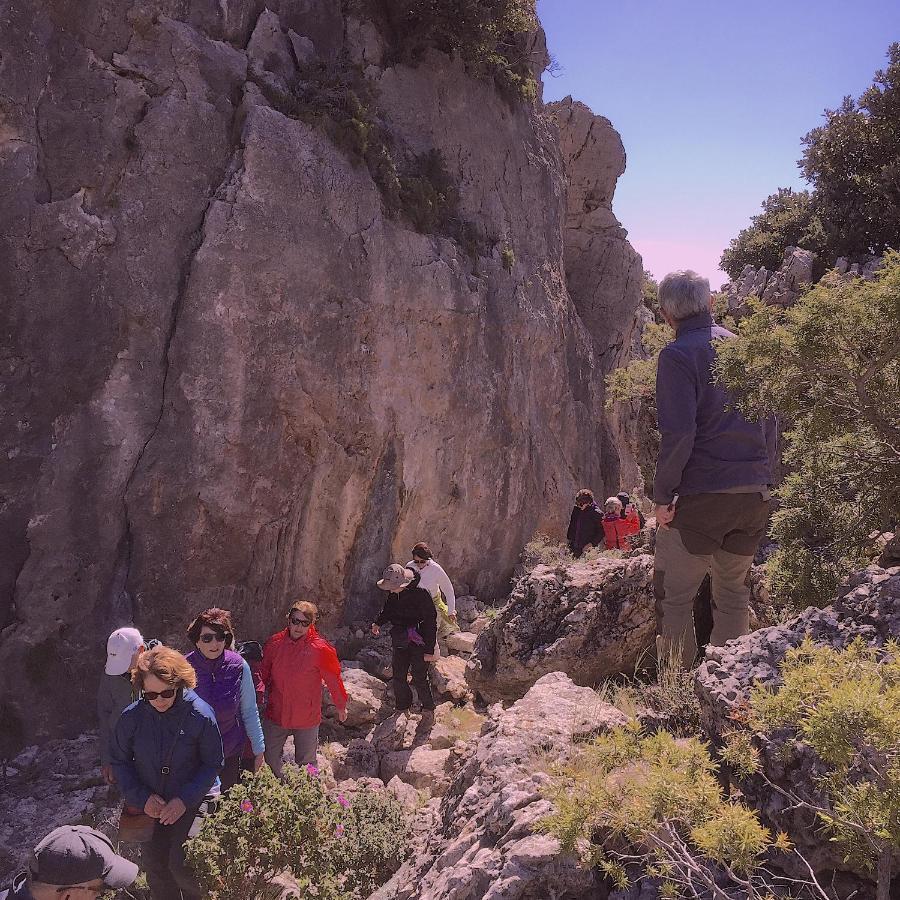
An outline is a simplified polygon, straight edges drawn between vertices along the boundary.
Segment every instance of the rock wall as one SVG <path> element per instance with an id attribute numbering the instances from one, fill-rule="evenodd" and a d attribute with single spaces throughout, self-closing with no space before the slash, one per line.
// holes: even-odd
<path id="1" fill-rule="evenodd" d="M 208 604 L 230 606 L 243 636 L 264 636 L 298 595 L 320 602 L 328 624 L 367 616 L 379 602 L 371 583 L 382 566 L 425 538 L 461 585 L 488 596 L 503 593 L 519 550 L 536 530 L 563 527 L 575 488 L 618 489 L 622 467 L 603 406 L 602 376 L 612 365 L 639 297 L 600 252 L 632 258 L 621 232 L 591 230 L 574 263 L 570 250 L 581 226 L 567 212 L 566 182 L 558 128 L 541 107 L 502 97 L 491 83 L 470 76 L 461 60 L 431 51 L 414 67 L 397 63 L 389 30 L 329 0 L 217 0 L 55 3 L 16 0 L 6 8 L 0 44 L 0 212 L 3 357 L 0 498 L 0 729 L 9 745 L 77 728 L 89 716 L 106 634 L 126 622 L 181 646 L 188 619 Z M 293 101 L 324 75 L 359 77 L 399 164 L 438 154 L 458 198 L 457 222 L 472 224 L 480 239 L 474 247 L 438 228 L 426 234 L 392 211 L 367 166 L 341 145 L 341 135 Z M 607 207 L 620 161 L 603 168 L 599 150 L 591 156 Z M 584 305 L 610 277 L 609 298 Z"/>

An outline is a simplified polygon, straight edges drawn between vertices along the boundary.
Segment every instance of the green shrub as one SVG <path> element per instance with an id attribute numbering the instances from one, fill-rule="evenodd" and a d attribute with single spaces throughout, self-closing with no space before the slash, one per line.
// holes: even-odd
<path id="1" fill-rule="evenodd" d="M 900 254 L 890 253 L 872 281 L 826 277 L 789 309 L 755 304 L 751 315 L 742 320 L 738 339 L 720 343 L 717 350 L 717 372 L 743 409 L 754 416 L 760 411 L 778 413 L 788 426 L 783 457 L 789 472 L 778 492 L 781 505 L 772 522 L 772 532 L 781 548 L 768 565 L 773 602 L 789 609 L 830 603 L 839 579 L 874 553 L 873 534 L 891 529 L 900 516 L 900 409 L 896 401 L 900 383 Z"/>
<path id="2" fill-rule="evenodd" d="M 472 73 L 478 77 L 491 78 L 509 98 L 531 102 L 537 95 L 538 84 L 534 77 L 528 51 L 528 35 L 538 26 L 534 0 L 387 0 L 389 18 L 404 59 L 415 62 L 429 48 L 460 55 Z"/>
<path id="3" fill-rule="evenodd" d="M 771 852 L 789 848 L 785 835 L 774 838 L 760 822 L 756 812 L 725 796 L 716 776 L 716 767 L 705 745 L 696 738 L 678 739 L 664 731 L 645 736 L 635 724 L 599 736 L 583 748 L 583 753 L 558 773 L 547 795 L 557 809 L 539 826 L 559 839 L 564 851 L 577 853 L 586 864 L 598 867 L 620 887 L 627 887 L 630 869 L 661 879 L 663 896 L 730 896 L 722 888 L 740 889 L 747 898 L 762 898 L 769 893 L 772 881 L 766 866 Z"/>
<path id="4" fill-rule="evenodd" d="M 814 811 L 832 841 L 839 845 L 848 858 L 877 879 L 879 899 L 889 897 L 892 856 L 900 852 L 900 644 L 892 642 L 882 648 L 868 647 L 858 638 L 846 649 L 816 646 L 808 639 L 798 648 L 790 650 L 781 666 L 782 685 L 776 690 L 754 688 L 746 719 L 751 731 L 737 730 L 728 737 L 725 759 L 736 767 L 739 776 L 758 775 L 794 805 Z M 752 734 L 757 731 L 769 739 L 775 731 L 787 750 L 801 742 L 812 748 L 826 766 L 825 774 L 815 780 L 815 796 L 800 796 L 784 786 L 774 787 L 762 770 Z"/>
<path id="5" fill-rule="evenodd" d="M 657 660 L 655 674 L 651 681 L 638 676 L 620 684 L 608 682 L 604 686 L 605 700 L 635 719 L 650 712 L 661 727 L 677 736 L 692 736 L 700 731 L 700 706 L 694 687 L 695 675 L 694 671 L 685 671 L 678 655 L 673 648 L 668 659 Z M 635 669 L 640 670 L 646 666 L 639 660 Z M 647 664 L 652 663 L 648 657 Z"/>
<path id="6" fill-rule="evenodd" d="M 825 251 L 824 235 L 815 202 L 808 191 L 796 192 L 788 188 L 781 188 L 763 202 L 761 213 L 751 218 L 751 225 L 741 231 L 724 252 L 719 265 L 733 280 L 738 278 L 744 266 L 765 267 L 771 272 L 781 265 L 786 247 L 792 246 L 799 247 L 821 254 Z"/>
<path id="7" fill-rule="evenodd" d="M 246 900 L 264 895 L 273 876 L 285 871 L 319 900 L 358 900 L 369 895 L 401 865 L 408 848 L 409 826 L 402 808 L 389 793 L 361 790 L 349 801 L 341 795 L 331 795 L 316 771 L 288 766 L 282 783 L 266 767 L 253 776 L 246 776 L 222 801 L 216 814 L 205 821 L 199 834 L 187 843 L 187 857 L 212 900 Z"/>

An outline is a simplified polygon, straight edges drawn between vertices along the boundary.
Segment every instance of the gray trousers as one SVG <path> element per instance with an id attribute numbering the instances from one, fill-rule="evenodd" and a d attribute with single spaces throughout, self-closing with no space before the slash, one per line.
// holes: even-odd
<path id="1" fill-rule="evenodd" d="M 654 580 L 657 626 L 657 658 L 660 665 L 675 664 L 687 669 L 693 666 L 698 649 L 693 619 L 694 598 L 707 573 L 711 578 L 713 624 L 710 645 L 718 646 L 749 632 L 749 606 L 750 590 L 747 577 L 757 547 L 764 533 L 770 504 L 758 494 L 702 494 L 684 498 L 678 503 L 674 525 L 657 530 Z"/>
<path id="2" fill-rule="evenodd" d="M 267 718 L 263 717 L 262 724 L 265 743 L 265 760 L 276 776 L 280 778 L 283 770 L 283 763 L 282 758 L 284 746 L 288 736 L 294 736 L 295 760 L 298 766 L 316 763 L 319 725 L 301 729 L 283 728 Z"/>

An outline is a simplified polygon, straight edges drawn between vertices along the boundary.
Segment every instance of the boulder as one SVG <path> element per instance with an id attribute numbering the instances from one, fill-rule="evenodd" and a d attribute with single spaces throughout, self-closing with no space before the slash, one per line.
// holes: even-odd
<path id="1" fill-rule="evenodd" d="M 564 897 L 568 900 L 593 900 L 597 897 L 593 873 L 561 853 L 556 839 L 536 832 L 537 823 L 553 809 L 541 792 L 549 780 L 547 769 L 551 763 L 564 760 L 578 740 L 612 726 L 626 723 L 624 714 L 602 702 L 592 690 L 577 686 L 562 672 L 543 676 L 523 698 L 504 711 L 498 704 L 491 708 L 489 722 L 463 762 L 440 806 L 438 823 L 429 833 L 422 848 L 369 900 L 447 900 L 451 898 L 488 898 L 492 900 L 530 900 L 534 898 Z"/>
<path id="2" fill-rule="evenodd" d="M 446 640 L 449 650 L 458 653 L 469 654 L 473 651 L 477 635 L 467 632 L 460 631 L 449 634 Z"/>
<path id="3" fill-rule="evenodd" d="M 422 797 L 419 791 L 410 784 L 403 781 L 395 774 L 387 783 L 386 787 L 389 792 L 393 794 L 400 804 L 408 811 L 414 811 L 422 804 Z"/>
<path id="4" fill-rule="evenodd" d="M 455 706 L 449 703 L 442 703 L 435 710 L 434 722 L 428 734 L 428 742 L 432 749 L 460 749 L 479 734 L 485 721 L 485 716 L 475 711 L 472 706 Z"/>
<path id="5" fill-rule="evenodd" d="M 538 566 L 518 580 L 507 605 L 478 637 L 465 674 L 470 687 L 488 701 L 514 699 L 523 695 L 542 675 L 552 671 L 566 672 L 578 685 L 593 685 L 605 678 L 631 671 L 654 642 L 655 622 L 652 583 L 653 557 L 645 555 L 621 559 L 600 558 L 590 562 L 576 562 L 562 567 Z"/>
<path id="6" fill-rule="evenodd" d="M 466 661 L 458 656 L 442 656 L 436 660 L 431 669 L 431 683 L 434 691 L 439 697 L 446 698 L 462 703 L 472 699 L 472 694 L 465 679 Z"/>
<path id="7" fill-rule="evenodd" d="M 709 647 L 695 679 L 704 728 L 715 741 L 735 726 L 734 714 L 747 702 L 755 685 L 776 689 L 780 682 L 779 666 L 789 649 L 799 646 L 808 636 L 817 644 L 843 648 L 859 637 L 870 646 L 881 646 L 900 637 L 900 566 L 888 569 L 872 566 L 850 577 L 835 603 L 824 609 L 810 608 L 784 625 L 765 628 L 720 647 Z M 817 871 L 849 868 L 841 852 L 830 842 L 822 840 L 815 818 L 803 809 L 796 808 L 756 777 L 740 781 L 740 788 L 749 804 L 759 809 L 765 822 L 778 830 L 784 830 Z M 785 732 L 776 732 L 761 741 L 761 762 L 770 781 L 808 799 L 817 797 L 816 775 L 822 773 L 821 765 L 808 745 L 787 740 Z"/>
<path id="8" fill-rule="evenodd" d="M 357 779 L 367 777 L 378 778 L 379 764 L 378 754 L 374 746 L 368 741 L 358 738 L 354 738 L 346 745 L 334 741 L 321 749 L 328 759 L 336 781 L 341 782 L 351 779 Z"/>
<path id="9" fill-rule="evenodd" d="M 384 682 L 359 667 L 342 671 L 342 679 L 348 694 L 346 727 L 352 728 L 371 725 L 383 718 L 390 712 L 391 702 L 386 699 L 387 687 Z"/>
<path id="10" fill-rule="evenodd" d="M 411 749 L 387 752 L 381 757 L 380 772 L 381 781 L 388 782 L 395 777 L 417 789 L 428 790 L 432 796 L 443 796 L 449 786 L 453 755 L 450 749 L 436 750 L 426 745 L 420 745 Z"/>

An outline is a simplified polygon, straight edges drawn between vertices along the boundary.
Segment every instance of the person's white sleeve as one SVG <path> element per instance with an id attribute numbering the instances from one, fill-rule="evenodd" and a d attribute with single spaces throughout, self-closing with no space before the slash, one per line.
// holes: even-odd
<path id="1" fill-rule="evenodd" d="M 434 563 L 438 570 L 438 585 L 447 604 L 449 616 L 455 615 L 456 611 L 456 599 L 454 589 L 450 580 L 444 569 L 439 564 Z"/>

